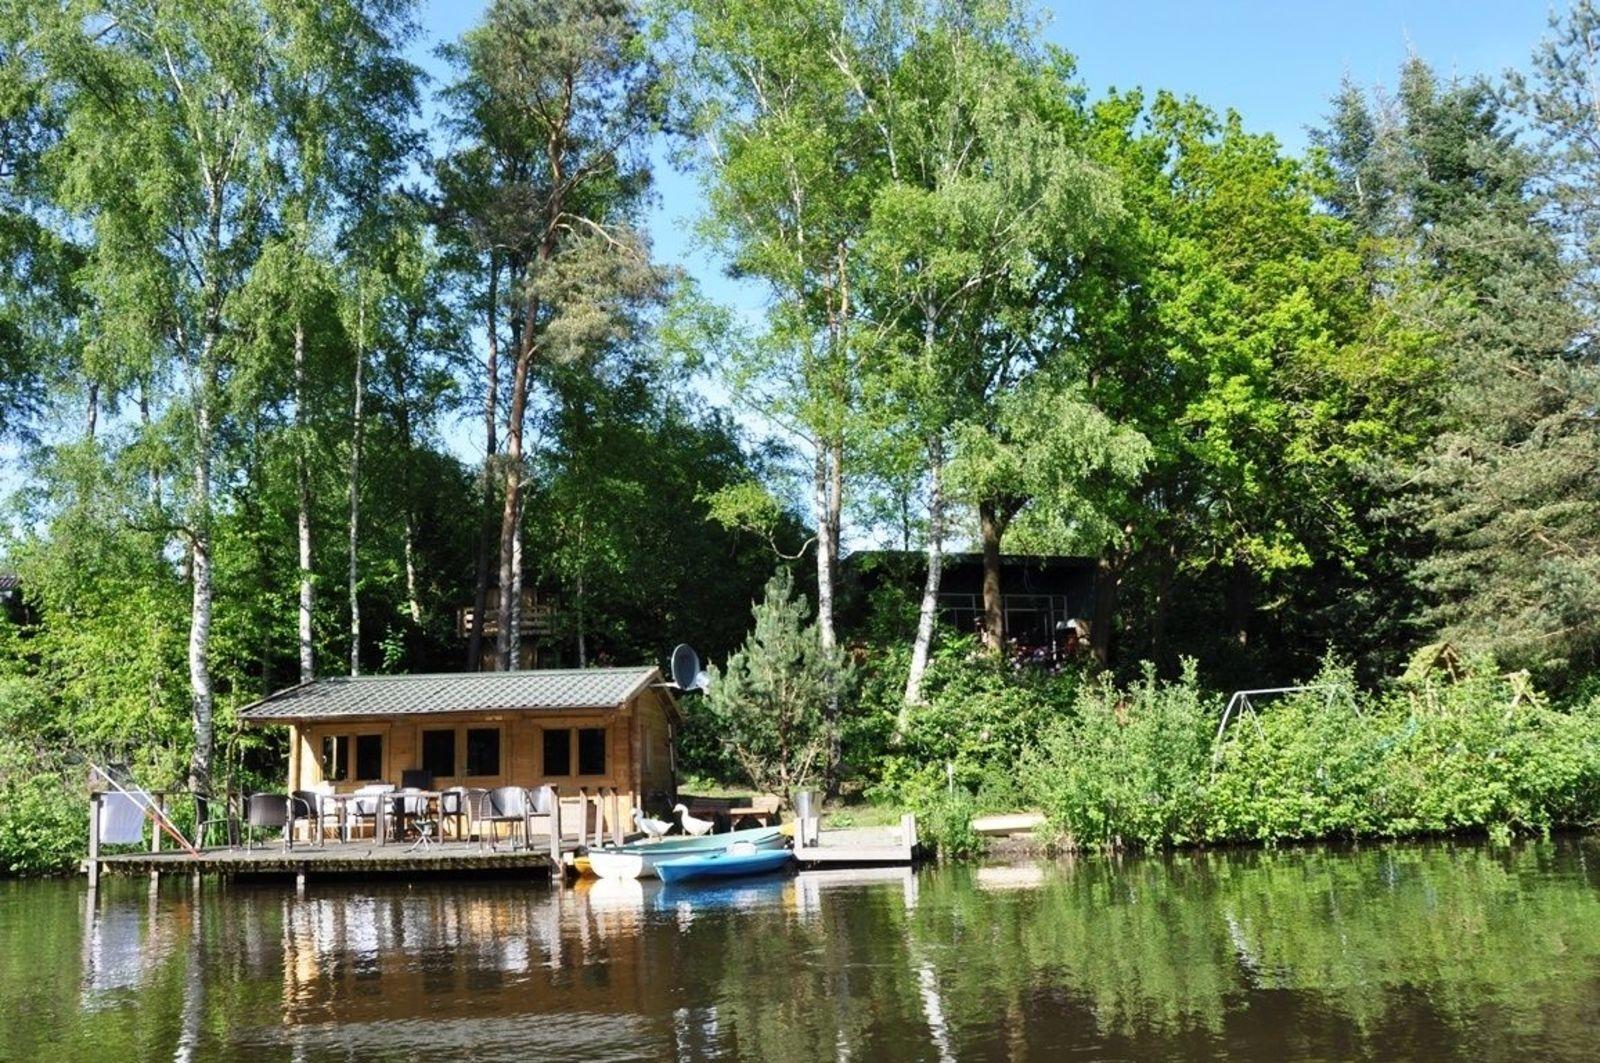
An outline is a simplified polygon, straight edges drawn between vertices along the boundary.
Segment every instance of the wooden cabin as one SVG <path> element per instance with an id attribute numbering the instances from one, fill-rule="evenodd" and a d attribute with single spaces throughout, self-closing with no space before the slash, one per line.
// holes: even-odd
<path id="1" fill-rule="evenodd" d="M 286 790 L 330 789 L 345 793 L 373 783 L 401 784 L 406 772 L 428 772 L 432 788 L 554 785 L 562 795 L 616 796 L 623 825 L 637 806 L 658 814 L 665 810 L 675 789 L 674 737 L 683 717 L 657 668 L 635 667 L 323 678 L 280 691 L 245 707 L 240 716 L 248 726 L 287 726 L 290 738 Z"/>

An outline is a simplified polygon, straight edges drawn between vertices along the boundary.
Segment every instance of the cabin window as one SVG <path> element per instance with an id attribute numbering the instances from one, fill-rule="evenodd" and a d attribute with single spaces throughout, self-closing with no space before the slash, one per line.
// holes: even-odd
<path id="1" fill-rule="evenodd" d="M 606 730 L 602 728 L 586 728 L 578 730 L 578 767 L 577 774 L 583 776 L 596 776 L 605 775 L 607 770 L 606 759 Z"/>
<path id="2" fill-rule="evenodd" d="M 422 735 L 422 769 L 437 779 L 456 776 L 456 734 L 453 728 L 448 730 L 423 730 Z"/>
<path id="3" fill-rule="evenodd" d="M 543 734 L 543 767 L 545 776 L 567 776 L 571 774 L 571 731 L 564 729 L 544 729 Z"/>
<path id="4" fill-rule="evenodd" d="M 322 775 L 324 780 L 334 782 L 346 780 L 347 776 L 349 737 L 345 735 L 325 735 L 322 741 Z"/>
<path id="5" fill-rule="evenodd" d="M 500 728 L 469 728 L 466 733 L 466 774 L 470 776 L 496 776 L 500 774 Z"/>
<path id="6" fill-rule="evenodd" d="M 383 774 L 383 737 L 379 734 L 364 734 L 355 737 L 355 778 L 359 781 L 370 781 L 382 779 Z"/>

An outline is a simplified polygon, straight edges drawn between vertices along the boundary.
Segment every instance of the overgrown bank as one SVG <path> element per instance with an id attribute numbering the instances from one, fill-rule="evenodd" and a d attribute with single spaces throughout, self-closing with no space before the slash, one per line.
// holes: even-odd
<path id="1" fill-rule="evenodd" d="M 958 855 L 979 848 L 969 823 L 976 812 L 1036 808 L 1046 815 L 1055 843 L 1070 850 L 1156 849 L 1200 844 L 1261 843 L 1468 833 L 1503 837 L 1600 823 L 1600 701 L 1592 697 L 1557 706 L 1517 674 L 1505 675 L 1485 663 L 1458 677 L 1432 677 L 1373 693 L 1359 688 L 1348 668 L 1328 663 L 1303 692 L 1272 699 L 1234 719 L 1219 740 L 1217 733 L 1226 697 L 1201 687 L 1192 667 L 1173 682 L 1147 676 L 1126 685 L 1075 676 L 1024 678 L 982 664 L 950 662 L 900 748 L 883 755 L 877 794 L 921 808 L 930 836 Z"/>

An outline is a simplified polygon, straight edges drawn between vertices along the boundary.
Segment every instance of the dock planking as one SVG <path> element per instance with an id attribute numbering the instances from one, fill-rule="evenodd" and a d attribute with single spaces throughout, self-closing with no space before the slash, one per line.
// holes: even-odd
<path id="1" fill-rule="evenodd" d="M 821 830 L 819 820 L 814 817 L 802 821 L 796 833 L 795 854 L 797 861 L 806 866 L 908 865 L 914 862 L 919 852 L 914 815 L 905 814 L 897 828 L 858 828 Z"/>
<path id="2" fill-rule="evenodd" d="M 543 849 L 481 849 L 477 842 L 442 842 L 416 849 L 400 844 L 377 845 L 369 842 L 328 843 L 324 846 L 300 844 L 286 851 L 279 844 L 262 849 L 224 848 L 201 850 L 197 856 L 181 851 L 101 853 L 98 858 L 102 874 L 132 874 L 317 875 L 448 873 L 470 874 L 481 871 L 526 871 L 549 876 L 557 867 L 549 852 Z M 564 851 L 577 847 L 574 843 L 562 845 Z"/>

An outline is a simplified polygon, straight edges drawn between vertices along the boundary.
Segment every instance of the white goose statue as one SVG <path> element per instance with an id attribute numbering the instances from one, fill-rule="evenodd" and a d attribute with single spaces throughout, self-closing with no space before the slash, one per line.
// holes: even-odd
<path id="1" fill-rule="evenodd" d="M 635 808 L 632 814 L 633 820 L 637 828 L 649 836 L 651 840 L 658 840 L 671 829 L 672 824 L 667 821 L 654 819 L 645 815 L 641 809 Z"/>
<path id="2" fill-rule="evenodd" d="M 684 804 L 680 803 L 675 805 L 672 811 L 678 815 L 682 826 L 685 833 L 691 836 L 702 836 L 711 832 L 714 826 L 714 822 L 692 816 Z"/>

